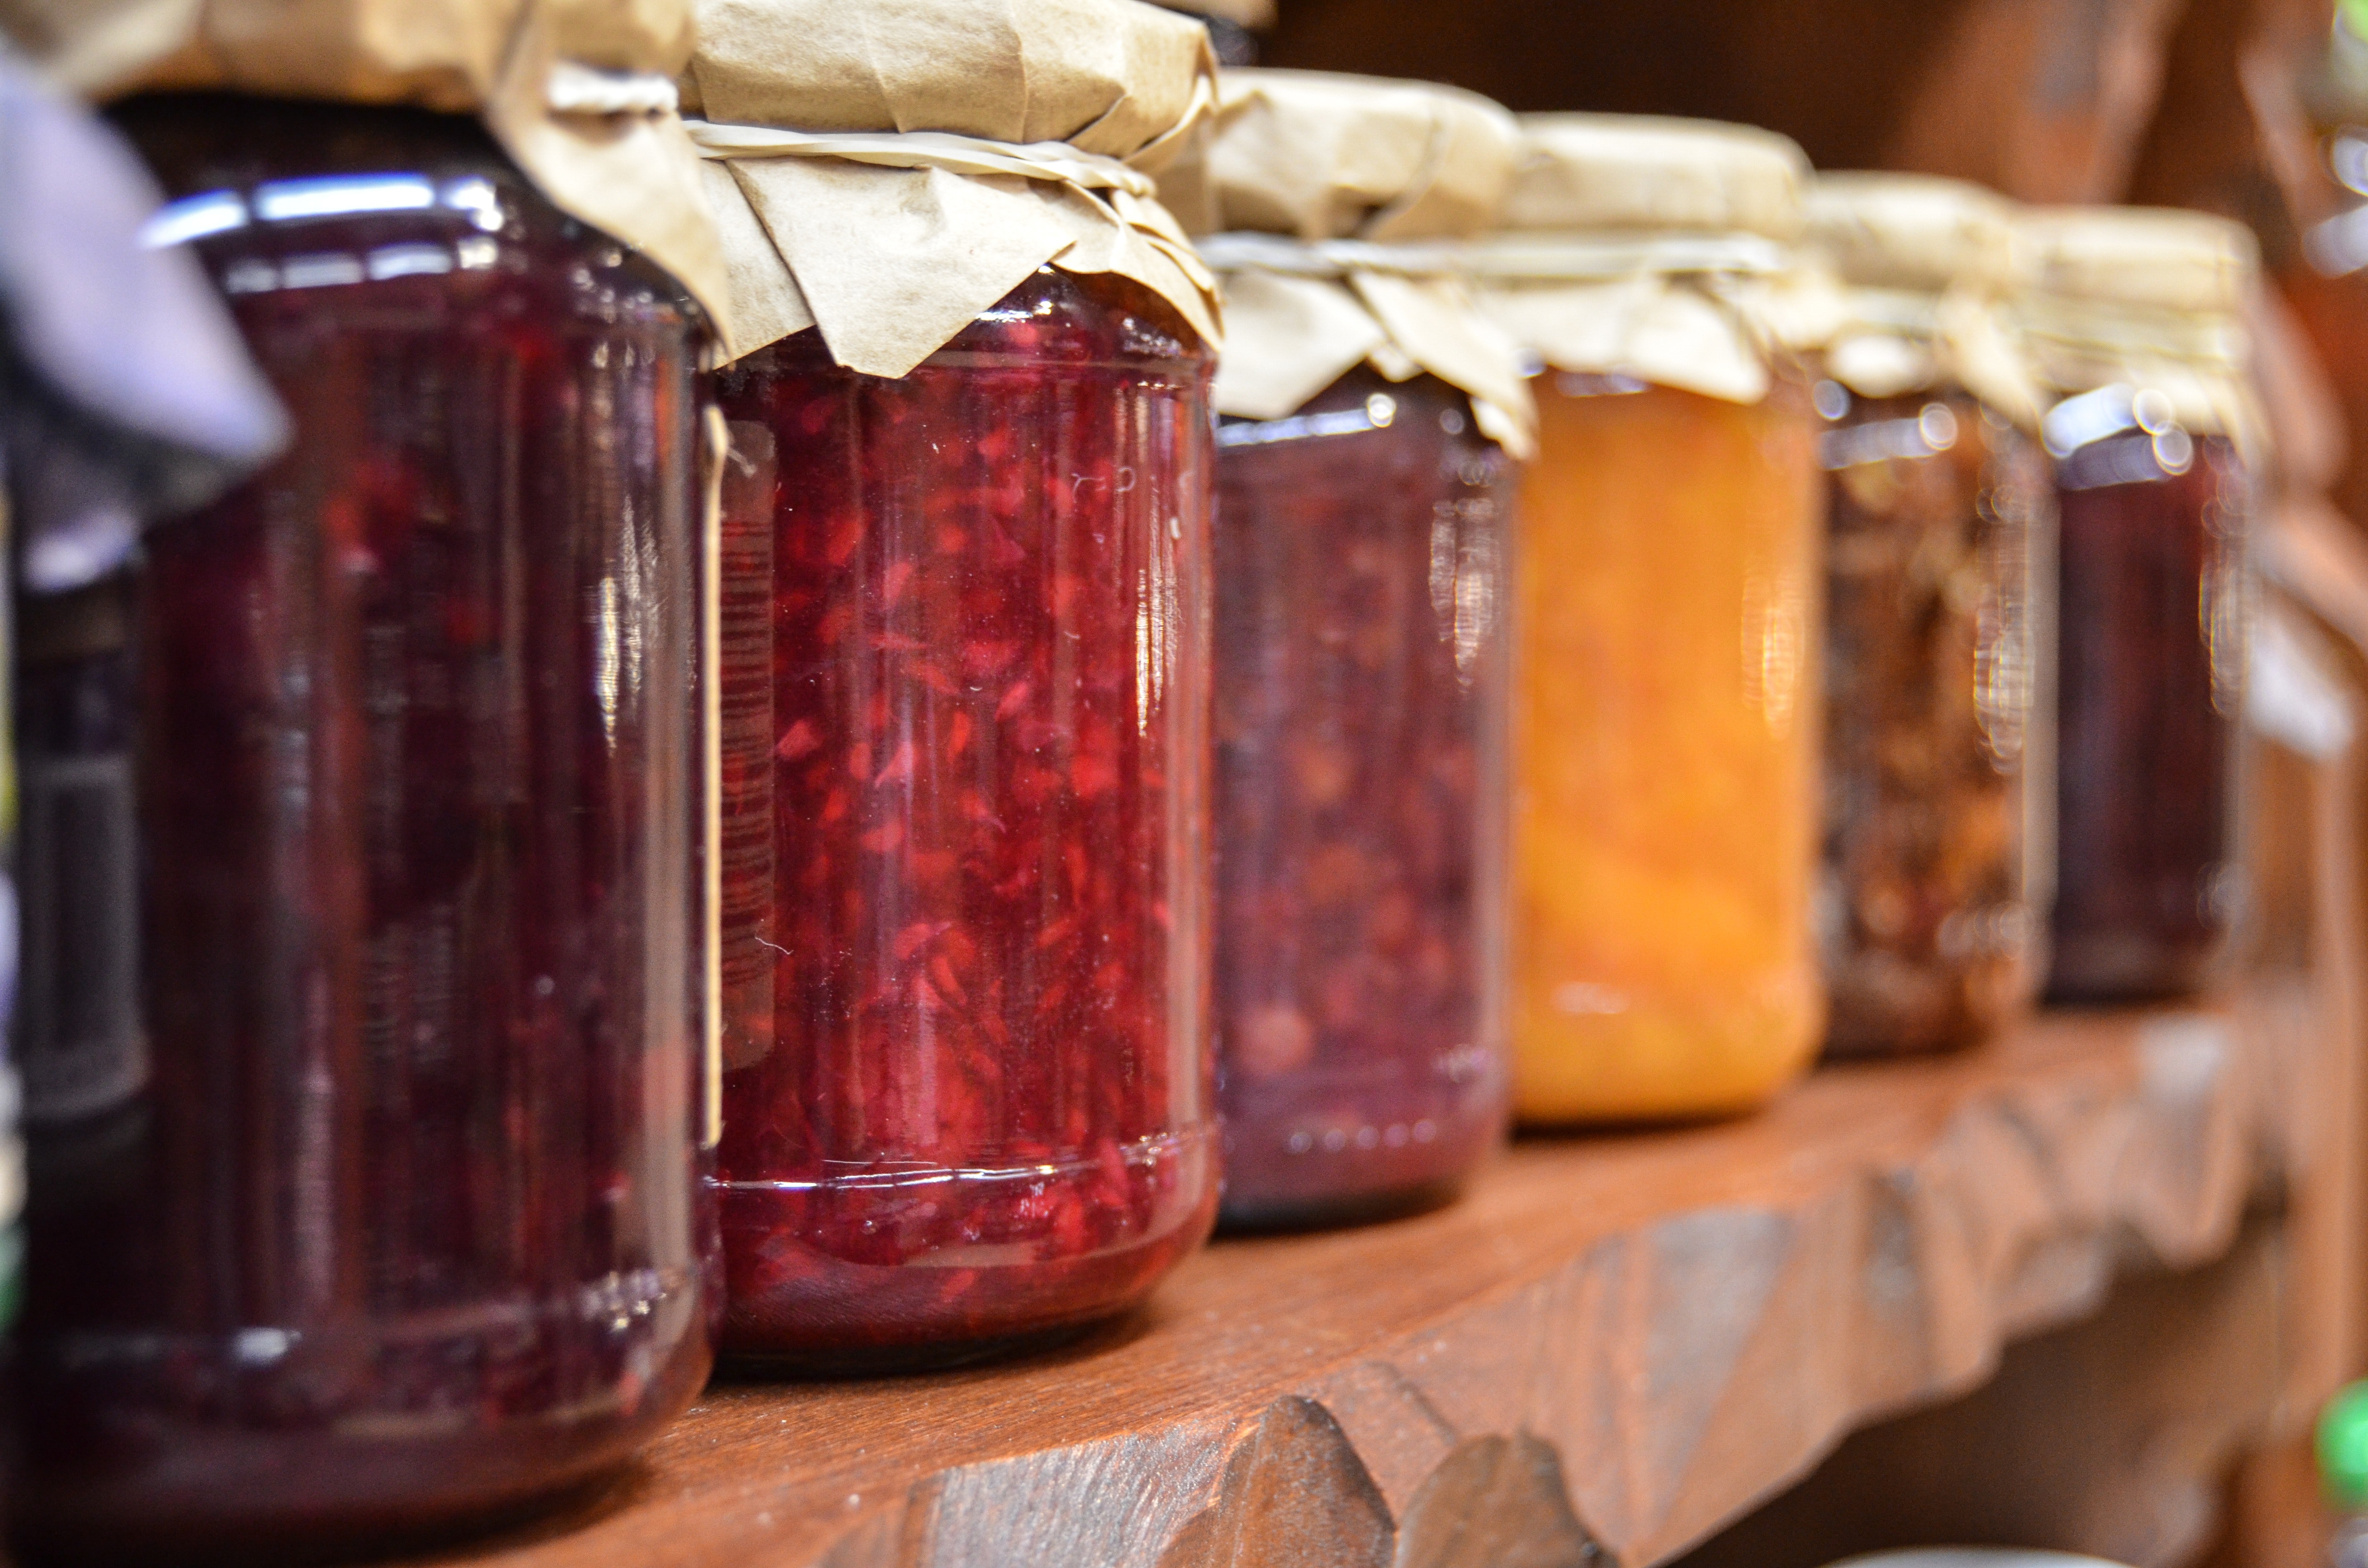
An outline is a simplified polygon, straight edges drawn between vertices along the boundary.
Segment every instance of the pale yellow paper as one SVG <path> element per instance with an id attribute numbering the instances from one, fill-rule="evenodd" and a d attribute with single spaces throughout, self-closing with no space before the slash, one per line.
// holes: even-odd
<path id="1" fill-rule="evenodd" d="M 1805 248 L 1822 260 L 1840 281 L 1839 317 L 1827 336 L 1824 362 L 1828 374 L 1861 396 L 1891 398 L 1954 382 L 2023 427 L 2035 428 L 2047 400 L 2003 315 L 2008 296 L 2017 289 L 2014 205 L 1983 187 L 1930 176 L 1869 173 L 1821 175 L 1807 192 Z"/>
<path id="2" fill-rule="evenodd" d="M 679 280 L 729 335 L 729 291 L 713 220 L 703 199 L 696 154 L 671 109 L 645 107 L 623 113 L 585 112 L 553 108 L 555 74 L 572 70 L 647 76 L 643 97 L 681 65 L 689 49 L 690 11 L 683 0 L 0 0 L 0 28 L 65 85 L 100 99 L 155 89 L 217 89 L 476 113 L 538 187 L 559 208 L 647 255 Z"/>
<path id="3" fill-rule="evenodd" d="M 2226 434 L 2257 468 L 2270 458 L 2270 433 L 2250 373 L 2251 346 L 2243 316 L 2259 284 L 2257 250 L 2249 233 L 2235 222 L 2184 210 L 2078 208 L 2031 210 L 2016 223 L 2017 265 L 2031 285 L 2012 301 L 2011 321 L 2024 358 L 2049 396 L 2067 396 L 2117 383 L 2163 393 L 2181 425 L 2197 433 Z"/>
<path id="4" fill-rule="evenodd" d="M 1223 74 L 1212 134 L 1161 176 L 1184 222 L 1204 233 L 1271 233 L 1299 243 L 1286 267 L 1230 260 L 1224 282 L 1229 339 L 1215 393 L 1220 411 L 1245 418 L 1281 418 L 1360 362 L 1395 381 L 1432 373 L 1470 395 L 1481 430 L 1520 457 L 1534 449 L 1535 414 L 1516 347 L 1483 314 L 1462 282 L 1448 273 L 1440 244 L 1481 231 L 1506 195 L 1517 142 L 1511 115 L 1478 96 L 1423 84 L 1304 72 L 1246 70 Z M 1331 245 L 1347 240 L 1379 248 Z"/>
<path id="5" fill-rule="evenodd" d="M 1537 360 L 1564 370 L 1629 376 L 1730 402 L 1757 403 L 1770 388 L 1770 359 L 1820 346 L 1838 319 L 1832 290 L 1803 266 L 1793 244 L 1801 227 L 1801 193 L 1809 167 L 1799 149 L 1780 135 L 1746 127 L 1647 117 L 1559 114 L 1523 116 L 1517 174 L 1492 233 L 1466 247 L 1464 263 L 1491 318 Z"/>
<path id="6" fill-rule="evenodd" d="M 1211 102 L 1214 66 L 1204 28 L 1189 18 L 1133 0 L 700 0 L 698 46 L 683 75 L 684 98 L 708 122 L 814 132 L 945 132 L 1013 146 L 1054 142 L 1153 171 L 1191 137 Z M 732 155 L 728 190 L 710 176 L 734 287 L 747 289 L 729 351 L 737 358 L 814 324 L 839 364 L 883 377 L 903 376 L 1039 267 L 1126 276 L 1167 300 L 1204 340 L 1218 338 L 1214 286 L 1172 219 L 1150 198 L 1046 179 L 898 166 L 825 155 Z"/>

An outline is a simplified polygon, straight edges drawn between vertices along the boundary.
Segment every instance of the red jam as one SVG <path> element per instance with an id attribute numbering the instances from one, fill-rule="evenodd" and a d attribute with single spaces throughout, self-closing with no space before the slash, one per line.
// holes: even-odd
<path id="1" fill-rule="evenodd" d="M 2050 996 L 2062 1001 L 2125 1000 L 2191 994 L 2209 980 L 2246 899 L 2234 857 L 2231 809 L 2247 615 L 2242 551 L 2248 481 L 2232 445 L 2219 437 L 2192 439 L 2174 426 L 2161 436 L 2133 430 L 2082 446 L 2058 463 L 2061 580 L 2059 858 Z"/>
<path id="2" fill-rule="evenodd" d="M 179 1555 L 336 1550 L 485 1518 L 613 1467 L 689 1403 L 711 1361 L 696 1203 L 699 1009 L 696 315 L 664 278 L 544 203 L 470 122 L 440 116 L 217 98 L 135 102 L 120 117 L 150 154 L 263 366 L 297 423 L 290 453 L 209 510 L 153 528 L 131 571 L 77 596 L 18 600 L 25 634 L 23 769 L 45 801 L 28 813 L 28 920 L 54 906 L 110 946 L 52 963 L 49 1049 L 97 1052 L 37 1128 L 23 1387 L 30 1425 L 26 1530 L 49 1551 Z M 56 987 L 112 963 L 135 980 L 136 1011 Z"/>
<path id="3" fill-rule="evenodd" d="M 1041 270 L 910 374 L 890 381 L 839 369 L 811 330 L 740 360 L 719 377 L 735 449 L 724 495 L 726 1115 L 720 1182 L 728 1278 L 727 1354 L 825 1370 L 958 1356 L 1114 1313 L 1141 1299 L 1208 1231 L 1216 1192 L 1205 1031 L 1210 356 L 1163 304 L 1129 282 Z"/>
<path id="4" fill-rule="evenodd" d="M 1225 1221 L 1243 1225 L 1304 1224 L 1383 1212 L 1442 1197 L 1493 1143 L 1508 1117 L 1508 1082 L 1499 1006 L 1505 899 L 1508 460 L 1474 429 L 1464 395 L 1429 376 L 1397 385 L 1360 369 L 1283 421 L 1227 421 L 1220 429 L 1216 630 L 1217 898 L 1215 1006 L 1226 1153 Z"/>

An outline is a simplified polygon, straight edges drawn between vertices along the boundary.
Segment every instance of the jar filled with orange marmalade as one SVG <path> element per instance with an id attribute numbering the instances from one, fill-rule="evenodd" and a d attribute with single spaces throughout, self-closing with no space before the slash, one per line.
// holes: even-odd
<path id="1" fill-rule="evenodd" d="M 1818 649 L 1822 479 L 1807 380 L 1782 363 L 1805 160 L 1784 138 L 1736 127 L 1618 117 L 1528 116 L 1528 154 L 1497 233 L 1471 254 L 1492 313 L 1535 357 L 1540 448 L 1522 491 L 1523 568 L 1517 579 L 1510 1024 L 1519 1114 L 1532 1121 L 1628 1119 L 1729 1113 L 1761 1102 L 1809 1063 L 1825 1009 L 1810 915 L 1817 857 Z"/>

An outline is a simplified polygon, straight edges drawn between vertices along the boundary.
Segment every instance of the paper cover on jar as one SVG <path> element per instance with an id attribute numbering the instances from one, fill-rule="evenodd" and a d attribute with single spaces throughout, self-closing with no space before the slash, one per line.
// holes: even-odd
<path id="1" fill-rule="evenodd" d="M 2012 204 L 1978 186 L 1929 176 L 1852 173 L 1818 176 L 1807 192 L 1804 248 L 1840 281 L 1840 316 L 1822 348 L 1825 371 L 1863 397 L 1891 397 L 1953 382 L 2026 429 L 2035 429 L 2045 403 L 2004 313 L 2016 282 Z"/>
<path id="2" fill-rule="evenodd" d="M 1795 250 L 1808 164 L 1796 145 L 1773 132 L 1702 121 L 1588 114 L 1523 115 L 1519 166 L 1492 233 L 1463 248 L 1463 265 L 1489 314 L 1528 351 L 1555 369 L 1631 376 L 1732 402 L 1757 403 L 1768 392 L 1770 358 L 1821 346 L 1839 321 L 1839 296 L 1822 274 L 1803 265 Z"/>
<path id="3" fill-rule="evenodd" d="M 1230 335 L 1214 392 L 1221 412 L 1257 420 L 1284 417 L 1360 362 L 1399 381 L 1429 371 L 1468 394 L 1482 431 L 1520 457 L 1534 449 L 1535 416 L 1515 347 L 1480 312 L 1456 273 L 1452 242 L 1486 227 L 1510 180 L 1517 133 L 1509 112 L 1476 95 L 1425 84 L 1292 71 L 1238 70 L 1221 76 L 1213 134 L 1162 179 L 1162 187 L 1224 281 Z"/>
<path id="4" fill-rule="evenodd" d="M 838 364 L 870 374 L 902 377 L 1043 265 L 1077 274 L 1119 273 L 1160 295 L 1206 340 L 1218 336 L 1214 282 L 1156 195 L 1152 176 L 1197 130 L 1211 101 L 1215 67 L 1204 27 L 1193 19 L 1132 0 L 699 0 L 699 43 L 682 80 L 693 133 L 708 159 L 702 179 L 719 215 L 735 306 L 735 357 L 815 325 Z"/>
<path id="5" fill-rule="evenodd" d="M 700 194 L 697 156 L 677 114 L 672 74 L 689 52 L 689 0 L 309 0 L 300 7 L 276 0 L 0 0 L 0 28 L 67 86 L 101 98 L 166 90 L 220 90 L 475 113 L 537 187 L 561 210 L 645 254 L 678 279 L 729 336 L 729 299 L 712 218 Z"/>
<path id="6" fill-rule="evenodd" d="M 2023 352 L 2048 402 L 2117 386 L 2164 396 L 2177 422 L 2193 434 L 2226 434 L 2257 470 L 2266 457 L 2271 437 L 2250 375 L 2251 346 L 2244 317 L 2259 280 L 2258 251 L 2250 233 L 2238 223 L 2196 212 L 2161 209 L 2060 208 L 2029 210 L 2015 224 L 2016 266 L 2026 281 L 2013 301 L 2012 323 Z"/>

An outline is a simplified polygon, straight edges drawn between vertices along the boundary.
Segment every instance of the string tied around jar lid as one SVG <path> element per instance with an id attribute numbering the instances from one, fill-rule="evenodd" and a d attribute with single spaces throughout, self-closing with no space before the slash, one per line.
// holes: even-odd
<path id="1" fill-rule="evenodd" d="M 1458 272 L 1454 247 L 1438 243 L 1388 243 L 1349 239 L 1308 240 L 1244 230 L 1199 236 L 1194 243 L 1204 262 L 1220 274 L 1255 269 L 1293 277 L 1340 279 L 1363 271 L 1403 277 L 1445 277 Z"/>
<path id="2" fill-rule="evenodd" d="M 1366 361 L 1393 381 L 1432 373 L 1467 394 L 1480 432 L 1523 461 L 1535 452 L 1535 411 L 1522 372 L 1518 347 L 1483 315 L 1462 284 L 1456 247 L 1448 242 L 1294 238 L 1268 233 L 1229 231 L 1195 239 L 1201 259 L 1226 281 L 1229 308 L 1274 330 L 1265 335 L 1243 333 L 1220 368 L 1217 397 L 1222 411 L 1256 418 L 1281 418 L 1349 365 Z M 1277 282 L 1331 285 L 1330 296 L 1298 291 L 1278 299 Z M 1281 343 L 1281 356 L 1260 356 L 1259 347 Z M 1299 339 L 1334 350 L 1307 353 Z"/>
<path id="3" fill-rule="evenodd" d="M 1008 176 L 1063 184 L 1087 193 L 1112 191 L 1144 199 L 1156 197 L 1157 184 L 1148 176 L 1114 158 L 1081 150 L 1063 141 L 1016 143 L 944 131 L 814 132 L 769 126 L 729 124 L 690 118 L 684 122 L 700 156 L 712 160 L 777 157 L 831 158 L 887 168 L 932 169 L 970 176 Z"/>

